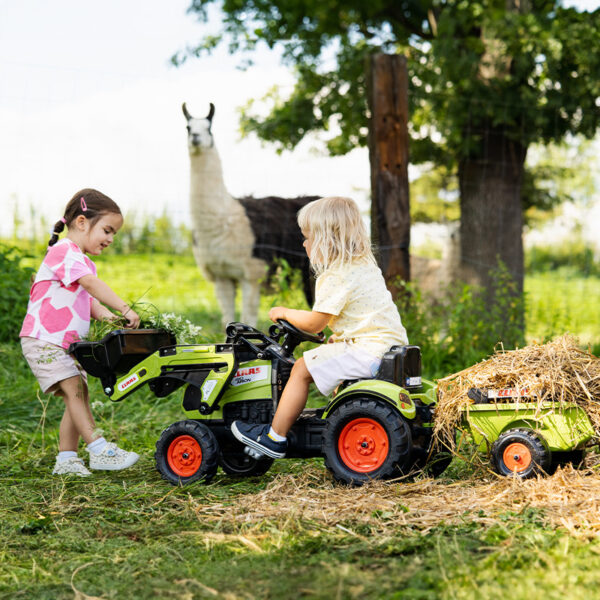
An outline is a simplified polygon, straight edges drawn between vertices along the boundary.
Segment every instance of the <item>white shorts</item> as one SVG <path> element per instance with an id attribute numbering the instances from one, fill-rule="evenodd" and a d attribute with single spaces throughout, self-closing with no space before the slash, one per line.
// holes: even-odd
<path id="1" fill-rule="evenodd" d="M 75 376 L 81 376 L 87 383 L 87 375 L 76 361 L 61 347 L 36 338 L 26 337 L 21 337 L 21 344 L 24 355 L 43 392 L 58 395 L 62 395 L 59 384 L 63 380 Z"/>
<path id="2" fill-rule="evenodd" d="M 375 376 L 382 360 L 369 353 L 342 342 L 326 344 L 305 352 L 303 356 L 306 366 L 316 386 L 323 395 L 329 395 L 342 381 L 347 380 L 371 378 Z"/>

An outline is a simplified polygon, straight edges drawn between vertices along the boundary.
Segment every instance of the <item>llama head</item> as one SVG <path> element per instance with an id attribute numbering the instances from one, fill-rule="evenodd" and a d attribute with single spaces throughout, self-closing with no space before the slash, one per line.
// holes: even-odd
<path id="1" fill-rule="evenodd" d="M 182 106 L 183 113 L 187 121 L 188 141 L 188 147 L 190 154 L 199 154 L 205 149 L 213 147 L 214 143 L 211 131 L 212 120 L 215 108 L 211 102 L 209 112 L 206 118 L 196 118 L 192 117 L 188 110 L 185 101 Z"/>

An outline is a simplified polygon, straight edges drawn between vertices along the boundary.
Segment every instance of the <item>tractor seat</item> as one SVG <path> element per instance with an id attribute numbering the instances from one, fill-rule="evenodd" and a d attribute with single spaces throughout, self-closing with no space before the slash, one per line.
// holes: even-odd
<path id="1" fill-rule="evenodd" d="M 416 391 L 422 387 L 421 372 L 421 355 L 419 346 L 392 346 L 388 352 L 386 352 L 382 358 L 381 364 L 377 373 L 375 379 L 391 382 L 404 388 L 409 391 Z M 338 392 L 359 380 L 346 380 L 341 383 L 338 389 Z"/>
<path id="2" fill-rule="evenodd" d="M 410 391 L 422 388 L 421 369 L 421 353 L 419 346 L 408 345 L 406 346 L 394 346 L 387 352 L 383 356 L 379 370 L 375 378 L 381 380 L 388 381 L 404 388 Z"/>

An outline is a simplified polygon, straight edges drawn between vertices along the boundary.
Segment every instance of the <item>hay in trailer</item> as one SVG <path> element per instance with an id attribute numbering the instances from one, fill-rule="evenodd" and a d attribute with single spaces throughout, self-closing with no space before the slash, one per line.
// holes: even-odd
<path id="1" fill-rule="evenodd" d="M 471 389 L 499 389 L 510 388 L 526 391 L 527 401 L 541 404 L 550 401 L 559 404 L 575 403 L 587 413 L 596 432 L 600 433 L 600 359 L 578 347 L 576 339 L 568 335 L 563 335 L 546 344 L 533 344 L 520 349 L 508 351 L 500 349 L 490 358 L 438 381 L 438 404 L 435 414 L 434 436 L 436 440 L 448 443 L 453 442 L 455 429 L 460 427 L 464 409 L 475 401 L 467 395 Z M 509 402 L 515 402 L 515 398 L 505 398 Z"/>

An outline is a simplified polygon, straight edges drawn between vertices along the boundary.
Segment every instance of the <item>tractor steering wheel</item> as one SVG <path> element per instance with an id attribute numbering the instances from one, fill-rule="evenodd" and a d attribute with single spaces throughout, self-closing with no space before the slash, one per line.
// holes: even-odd
<path id="1" fill-rule="evenodd" d="M 323 331 L 318 334 L 313 334 L 299 329 L 284 319 L 279 319 L 276 324 L 272 325 L 269 331 L 270 338 L 279 339 L 283 334 L 283 339 L 281 343 L 281 350 L 282 356 L 286 359 L 293 356 L 293 352 L 297 345 L 304 341 L 308 341 L 316 343 L 322 343 L 326 340 Z"/>
<path id="2" fill-rule="evenodd" d="M 310 333 L 300 329 L 296 327 L 290 323 L 286 320 L 282 319 L 278 319 L 277 323 L 278 323 L 286 334 L 290 334 L 297 338 L 301 341 L 307 341 L 315 343 L 323 343 L 325 340 L 325 336 L 323 330 L 317 334 Z"/>

